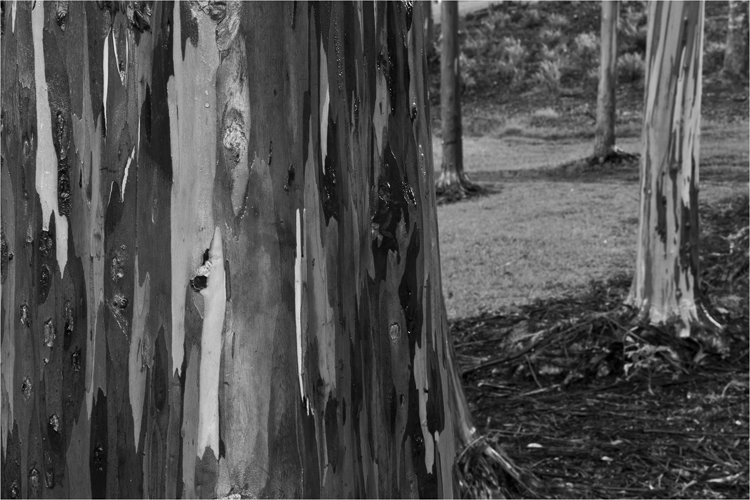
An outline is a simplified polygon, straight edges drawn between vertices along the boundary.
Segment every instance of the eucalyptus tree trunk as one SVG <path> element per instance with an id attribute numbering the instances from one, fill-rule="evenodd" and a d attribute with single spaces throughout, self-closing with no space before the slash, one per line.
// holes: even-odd
<path id="1" fill-rule="evenodd" d="M 593 158 L 602 163 L 615 152 L 615 123 L 616 119 L 615 106 L 616 67 L 617 55 L 617 21 L 619 13 L 619 1 L 601 1 L 601 36 L 600 67 L 598 89 L 594 151 Z"/>
<path id="2" fill-rule="evenodd" d="M 425 28 L 426 32 L 425 37 L 425 48 L 427 57 L 430 58 L 434 53 L 434 20 L 432 14 L 432 0 L 422 0 L 425 4 L 423 7 L 425 14 Z"/>
<path id="3" fill-rule="evenodd" d="M 4 5 L 2 48 L 2 407 L 2 495 L 9 497 L 213 497 L 230 495 L 295 497 L 450 496 L 458 491 L 455 456 L 476 438 L 455 367 L 442 298 L 425 70 L 422 4 L 380 3 L 229 3 L 17 2 Z M 520 477 L 512 465 L 497 459 L 513 477 Z M 497 451 L 485 444 L 478 451 L 490 457 Z"/>
<path id="4" fill-rule="evenodd" d="M 730 0 L 728 12 L 727 33 L 723 66 L 722 72 L 726 75 L 735 77 L 739 77 L 748 80 L 748 1 Z"/>
<path id="5" fill-rule="evenodd" d="M 454 0 L 442 0 L 441 5 L 441 102 L 442 138 L 443 156 L 440 176 L 437 181 L 436 188 L 438 197 L 449 201 L 462 198 L 469 192 L 476 190 L 476 186 L 470 182 L 464 172 L 463 159 L 460 91 L 460 76 L 458 28 L 459 19 L 458 8 L 458 2 Z"/>
<path id="6" fill-rule="evenodd" d="M 700 292 L 698 205 L 699 140 L 700 134 L 702 49 L 704 5 L 701 1 L 650 2 L 646 60 L 647 65 L 642 148 L 640 194 L 640 217 L 635 278 L 630 292 L 629 303 L 640 311 L 641 317 L 655 324 L 671 324 L 679 336 L 710 336 L 720 329 L 705 311 Z"/>

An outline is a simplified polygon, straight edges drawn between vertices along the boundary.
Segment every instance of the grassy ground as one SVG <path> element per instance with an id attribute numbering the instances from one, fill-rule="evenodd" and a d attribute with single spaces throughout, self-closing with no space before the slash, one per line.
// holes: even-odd
<path id="1" fill-rule="evenodd" d="M 521 134 L 502 137 L 470 137 L 464 141 L 466 171 L 489 190 L 489 195 L 460 203 L 439 207 L 440 243 L 444 290 L 449 317 L 454 318 L 474 316 L 480 313 L 578 291 L 591 281 L 622 273 L 631 273 L 634 264 L 638 209 L 638 167 L 633 163 L 601 175 L 562 174 L 555 166 L 586 157 L 593 145 L 590 139 L 578 136 L 547 139 L 551 130 L 528 128 Z M 701 146 L 701 202 L 708 204 L 748 190 L 748 123 L 730 124 L 708 123 L 703 134 Z M 638 152 L 638 138 L 630 136 L 619 142 L 625 151 Z M 440 166 L 440 147 L 435 147 L 435 165 Z"/>

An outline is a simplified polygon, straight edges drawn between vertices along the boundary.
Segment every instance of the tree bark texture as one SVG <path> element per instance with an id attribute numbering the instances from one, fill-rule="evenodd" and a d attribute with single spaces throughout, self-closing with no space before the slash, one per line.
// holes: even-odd
<path id="1" fill-rule="evenodd" d="M 598 89 L 594 152 L 593 157 L 602 161 L 614 153 L 615 142 L 616 101 L 615 96 L 617 51 L 617 22 L 619 14 L 619 1 L 601 1 L 601 36 L 600 67 Z"/>
<path id="2" fill-rule="evenodd" d="M 454 0 L 443 0 L 441 4 L 441 109 L 443 158 L 441 168 L 441 174 L 436 184 L 438 196 L 461 197 L 465 191 L 471 190 L 473 186 L 466 177 L 463 166 L 462 135 L 460 89 L 460 78 L 458 25 L 459 21 L 458 2 Z"/>
<path id="3" fill-rule="evenodd" d="M 702 49 L 704 6 L 703 2 L 650 2 L 646 62 L 647 66 L 642 147 L 640 191 L 640 217 L 635 278 L 630 292 L 629 303 L 640 310 L 641 316 L 656 324 L 674 323 L 679 336 L 689 336 L 693 330 L 716 326 L 704 310 L 700 294 L 698 204 L 699 141 L 700 135 Z"/>
<path id="4" fill-rule="evenodd" d="M 424 51 L 423 3 L 228 3 L 15 2 L 4 5 L 2 48 L 2 495 L 38 497 L 211 497 L 228 495 L 293 497 L 448 496 L 454 494 L 452 467 L 457 451 L 474 436 L 453 360 L 441 289 Z"/>
<path id="5" fill-rule="evenodd" d="M 748 75 L 748 1 L 730 0 L 729 4 L 727 28 L 727 34 L 723 67 L 723 74 L 744 78 L 747 81 Z"/>

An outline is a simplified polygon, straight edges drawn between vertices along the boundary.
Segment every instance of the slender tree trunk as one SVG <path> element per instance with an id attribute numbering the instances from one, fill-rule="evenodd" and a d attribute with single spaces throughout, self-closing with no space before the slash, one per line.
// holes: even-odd
<path id="1" fill-rule="evenodd" d="M 642 317 L 654 324 L 672 324 L 680 337 L 715 331 L 719 329 L 704 309 L 700 293 L 698 205 L 699 140 L 700 134 L 702 49 L 704 9 L 703 2 L 651 2 L 649 9 L 647 64 L 640 188 L 640 218 L 635 276 L 628 302 L 639 310 Z"/>
<path id="2" fill-rule="evenodd" d="M 615 141 L 615 123 L 616 119 L 615 106 L 616 67 L 617 55 L 617 21 L 619 13 L 619 1 L 601 1 L 601 33 L 600 76 L 598 86 L 597 111 L 594 150 L 593 157 L 602 163 L 614 153 Z"/>
<path id="3" fill-rule="evenodd" d="M 137 3 L 19 2 L 4 6 L 2 47 L 2 384 L 2 495 L 10 497 L 212 497 L 229 495 L 297 497 L 451 496 L 458 491 L 453 466 L 457 453 L 476 437 L 454 365 L 441 288 L 426 85 L 422 4 L 378 3 L 263 3 L 230 1 L 225 4 L 155 3 L 140 10 Z"/>
<path id="4" fill-rule="evenodd" d="M 425 28 L 426 32 L 425 39 L 426 54 L 428 58 L 432 57 L 434 53 L 434 20 L 432 14 L 432 0 L 423 0 L 424 4 L 425 18 Z"/>
<path id="5" fill-rule="evenodd" d="M 443 156 L 440 176 L 436 185 L 437 196 L 448 201 L 464 197 L 468 192 L 476 190 L 476 186 L 471 183 L 464 172 L 463 162 L 460 87 L 459 47 L 458 32 L 459 17 L 458 12 L 458 2 L 454 0 L 443 0 L 441 4 L 441 88 L 442 136 Z"/>
<path id="6" fill-rule="evenodd" d="M 747 29 L 748 23 L 748 6 L 747 1 L 731 0 L 729 2 L 726 45 L 722 71 L 725 75 L 738 78 L 748 79 L 748 33 Z"/>

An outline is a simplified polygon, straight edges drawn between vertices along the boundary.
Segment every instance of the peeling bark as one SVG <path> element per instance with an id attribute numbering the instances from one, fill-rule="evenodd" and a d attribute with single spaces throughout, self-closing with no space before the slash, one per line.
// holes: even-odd
<path id="1" fill-rule="evenodd" d="M 2 494 L 55 497 L 213 497 L 225 495 L 303 497 L 450 496 L 457 492 L 452 469 L 457 452 L 476 438 L 454 364 L 441 290 L 424 49 L 424 3 L 153 3 L 18 2 L 2 38 L 2 210 L 3 256 L 2 311 Z"/>
<path id="2" fill-rule="evenodd" d="M 700 291 L 698 205 L 698 186 L 702 53 L 704 6 L 703 2 L 652 2 L 650 6 L 647 56 L 646 95 L 642 144 L 640 195 L 640 217 L 635 278 L 628 299 L 629 304 L 638 309 L 642 318 L 654 324 L 671 324 L 679 337 L 702 336 L 718 346 L 719 338 L 711 334 L 721 330 L 705 311 Z"/>

